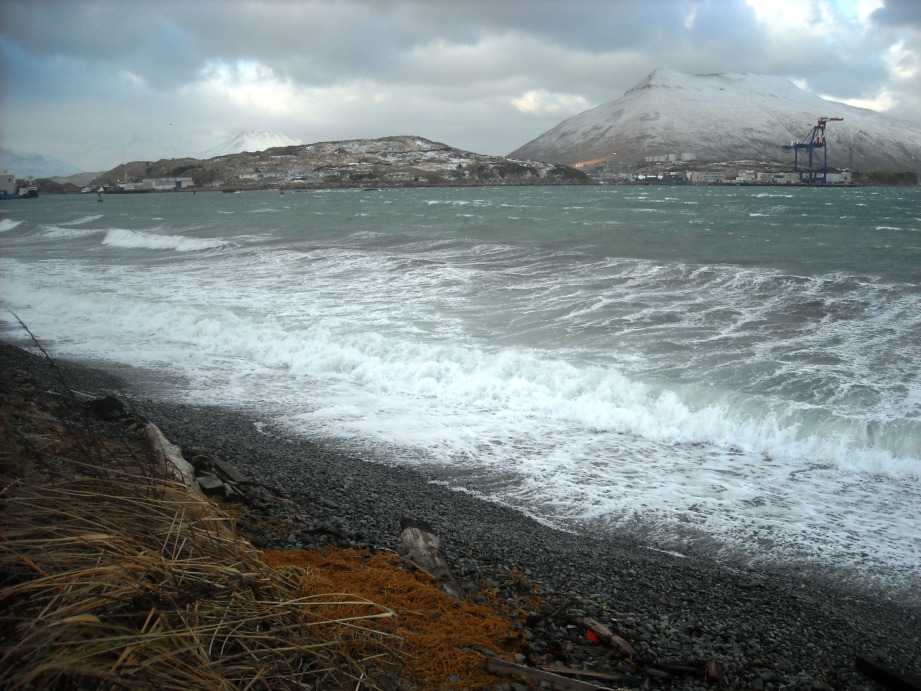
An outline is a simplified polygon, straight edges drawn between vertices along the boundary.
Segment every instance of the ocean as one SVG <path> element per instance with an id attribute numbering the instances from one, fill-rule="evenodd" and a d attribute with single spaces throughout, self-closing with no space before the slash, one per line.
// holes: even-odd
<path id="1" fill-rule="evenodd" d="M 921 191 L 915 188 L 611 187 L 460 188 L 122 195 L 49 196 L 0 206 L 0 273 L 4 338 L 27 344 L 17 315 L 55 357 L 150 372 L 159 399 L 238 408 L 258 415 L 267 435 L 275 429 L 319 439 L 373 461 L 418 467 L 436 482 L 515 508 L 545 523 L 572 531 L 632 531 L 653 548 L 682 554 L 703 553 L 736 564 L 837 572 L 895 593 L 918 593 L 921 582 Z"/>

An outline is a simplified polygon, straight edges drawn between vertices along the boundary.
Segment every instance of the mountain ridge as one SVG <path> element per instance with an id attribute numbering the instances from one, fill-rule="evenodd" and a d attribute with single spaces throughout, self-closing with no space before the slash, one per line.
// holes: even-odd
<path id="1" fill-rule="evenodd" d="M 19 179 L 25 179 L 29 177 L 38 178 L 48 178 L 58 176 L 68 176 L 82 173 L 80 169 L 58 158 L 47 154 L 27 153 L 4 148 L 0 152 L 0 168 L 11 170 Z"/>
<path id="2" fill-rule="evenodd" d="M 571 117 L 510 153 L 509 157 L 540 160 L 571 165 L 597 159 L 616 160 L 625 164 L 643 162 L 647 156 L 692 153 L 702 162 L 757 160 L 789 166 L 793 157 L 781 147 L 802 139 L 821 117 L 843 117 L 845 121 L 832 123 L 826 130 L 829 166 L 845 168 L 852 159 L 854 168 L 864 169 L 921 171 L 921 125 L 889 117 L 870 110 L 828 100 L 801 89 L 783 77 L 736 73 L 701 75 L 689 75 L 660 67 L 618 98 Z"/>
<path id="3" fill-rule="evenodd" d="M 158 178 L 190 177 L 197 188 L 228 189 L 256 189 L 280 186 L 290 188 L 515 185 L 591 184 L 591 180 L 582 172 L 564 165 L 533 161 L 520 161 L 468 152 L 417 136 L 403 135 L 372 139 L 346 140 L 274 147 L 261 151 L 220 155 L 205 160 L 190 158 L 126 162 L 97 177 L 92 187 L 114 186 L 127 178 L 131 181 Z"/>

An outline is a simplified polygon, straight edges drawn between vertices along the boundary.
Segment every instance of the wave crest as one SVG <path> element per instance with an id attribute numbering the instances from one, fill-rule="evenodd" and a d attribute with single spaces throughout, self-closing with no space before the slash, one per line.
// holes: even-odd
<path id="1" fill-rule="evenodd" d="M 107 232 L 102 244 L 121 248 L 136 249 L 170 250 L 182 252 L 197 251 L 220 248 L 226 244 L 224 240 L 217 238 L 191 238 L 175 235 L 164 235 L 121 229 L 114 229 Z"/>

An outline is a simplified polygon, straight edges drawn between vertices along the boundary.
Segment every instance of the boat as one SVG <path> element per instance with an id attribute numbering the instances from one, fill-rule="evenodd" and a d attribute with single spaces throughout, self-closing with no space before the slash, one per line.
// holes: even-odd
<path id="1" fill-rule="evenodd" d="M 0 173 L 0 199 L 37 198 L 39 195 L 37 186 L 23 186 L 17 187 L 17 182 L 14 174 L 9 170 L 3 169 Z"/>

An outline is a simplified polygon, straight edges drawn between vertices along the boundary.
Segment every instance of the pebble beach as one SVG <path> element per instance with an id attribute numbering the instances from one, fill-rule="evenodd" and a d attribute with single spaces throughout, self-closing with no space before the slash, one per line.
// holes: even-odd
<path id="1" fill-rule="evenodd" d="M 916 600 L 834 582 L 834 576 L 783 569 L 745 569 L 711 560 L 655 550 L 638 535 L 599 536 L 558 531 L 513 510 L 444 487 L 423 470 L 402 468 L 397 457 L 387 462 L 369 462 L 318 440 L 293 438 L 244 412 L 218 407 L 193 406 L 158 400 L 148 381 L 129 372 L 107 372 L 81 363 L 57 362 L 70 388 L 86 399 L 115 394 L 135 416 L 151 421 L 187 455 L 208 455 L 231 463 L 259 487 L 262 499 L 248 504 L 244 533 L 256 546 L 277 549 L 316 549 L 328 545 L 400 549 L 401 519 L 424 520 L 441 539 L 450 568 L 470 598 L 477 600 L 482 582 L 494 583 L 510 601 L 516 596 L 507 574 L 521 573 L 526 588 L 538 588 L 546 597 L 525 631 L 527 642 L 516 659 L 521 663 L 601 670 L 622 675 L 617 688 L 712 688 L 716 682 L 667 672 L 684 664 L 717 661 L 722 687 L 736 689 L 854 689 L 915 688 L 877 680 L 857 666 L 858 655 L 877 663 L 908 684 L 921 677 L 921 608 Z M 58 377 L 44 358 L 8 344 L 0 345 L 0 367 L 7 375 L 27 375 L 51 388 Z M 635 657 L 627 662 L 593 650 L 577 622 L 588 616 L 603 622 L 635 648 Z M 255 528 L 268 513 L 292 525 L 285 534 Z M 510 679 L 505 688 L 523 688 Z"/>

